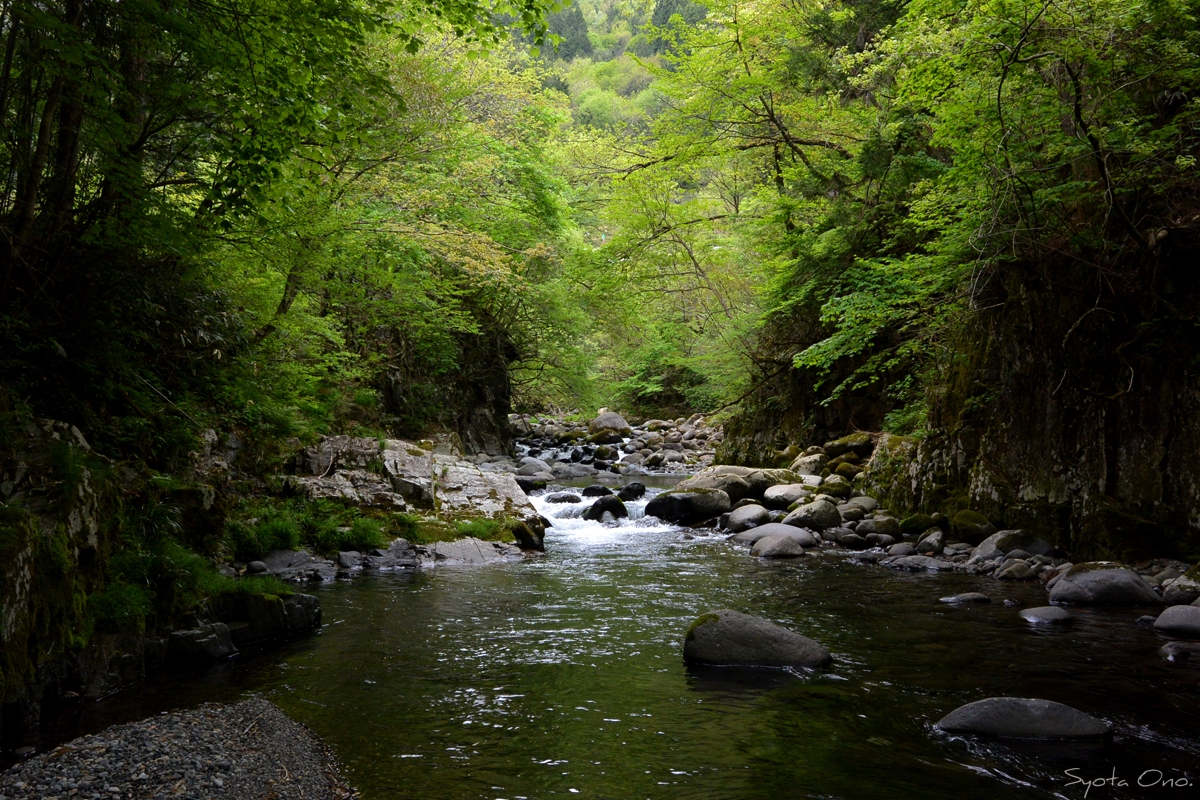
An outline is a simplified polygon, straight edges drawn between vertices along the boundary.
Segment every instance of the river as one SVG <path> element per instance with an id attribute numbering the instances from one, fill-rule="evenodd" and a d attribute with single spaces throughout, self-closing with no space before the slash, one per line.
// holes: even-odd
<path id="1" fill-rule="evenodd" d="M 216 668 L 196 679 L 163 676 L 89 707 L 70 734 L 170 708 L 261 692 L 326 739 L 365 798 L 679 798 L 927 798 L 1084 797 L 1085 780 L 1105 779 L 1087 797 L 1189 797 L 1200 783 L 1200 666 L 1171 666 L 1155 653 L 1162 640 L 1132 623 L 1141 612 L 1122 609 L 1077 610 L 1073 627 L 1053 630 L 1030 627 L 1003 598 L 1025 606 L 1046 604 L 1039 584 L 1008 584 L 965 575 L 900 574 L 829 552 L 785 562 L 760 561 L 726 539 L 638 518 L 614 526 L 556 517 L 542 557 L 478 568 L 441 567 L 421 574 L 362 576 L 319 587 L 325 623 L 320 633 Z M 814 674 L 686 668 L 681 657 L 683 631 L 699 612 L 724 607 L 759 614 L 822 642 L 836 658 L 831 669 Z M 1041 697 L 1067 703 L 1115 722 L 1113 745 L 1097 748 L 966 741 L 937 735 L 931 724 L 959 704 L 994 695 Z M 998 602 L 969 608 L 948 607 L 937 598 L 960 591 L 986 591 Z M 547 516 L 569 512 L 534 498 Z M 637 518 L 645 501 L 630 504 Z"/>

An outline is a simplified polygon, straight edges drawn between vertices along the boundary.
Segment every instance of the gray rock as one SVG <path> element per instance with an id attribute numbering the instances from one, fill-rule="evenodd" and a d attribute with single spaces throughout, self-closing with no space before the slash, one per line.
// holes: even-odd
<path id="1" fill-rule="evenodd" d="M 849 498 L 846 503 L 856 505 L 863 509 L 865 513 L 871 513 L 879 508 L 879 504 L 877 500 L 868 496 L 860 495 Z"/>
<path id="2" fill-rule="evenodd" d="M 715 665 L 819 668 L 827 665 L 833 661 L 828 651 L 815 641 L 761 618 L 726 609 L 704 613 L 692 623 L 685 636 L 684 657 L 687 662 Z"/>
<path id="3" fill-rule="evenodd" d="M 763 500 L 763 505 L 772 509 L 786 509 L 793 503 L 807 500 L 812 494 L 812 488 L 802 483 L 782 484 L 770 487 L 764 491 Z"/>
<path id="4" fill-rule="evenodd" d="M 615 412 L 607 411 L 600 414 L 589 423 L 588 430 L 589 436 L 595 436 L 599 434 L 610 433 L 617 434 L 617 438 L 631 436 L 633 432 L 627 421 Z"/>
<path id="5" fill-rule="evenodd" d="M 1196 653 L 1200 653 L 1200 643 L 1186 642 L 1169 642 L 1159 649 L 1159 654 L 1167 660 L 1174 663 L 1178 663 L 1190 660 L 1191 656 Z"/>
<path id="6" fill-rule="evenodd" d="M 1118 605 L 1162 604 L 1162 601 L 1147 582 L 1133 571 L 1112 562 L 1090 562 L 1076 565 L 1062 574 L 1050 591 L 1051 603 Z"/>
<path id="7" fill-rule="evenodd" d="M 841 521 L 841 517 L 834 505 L 824 500 L 816 500 L 799 507 L 784 519 L 784 524 L 786 524 L 818 531 L 838 526 Z"/>
<path id="8" fill-rule="evenodd" d="M 587 465 L 564 462 L 556 462 L 551 468 L 551 473 L 557 480 L 565 480 L 583 477 L 589 477 L 596 474 L 597 470 Z"/>
<path id="9" fill-rule="evenodd" d="M 953 569 L 953 564 L 938 559 L 919 555 L 904 556 L 888 562 L 887 565 L 892 568 L 913 571 L 947 571 Z"/>
<path id="10" fill-rule="evenodd" d="M 1018 530 L 1004 530 L 993 534 L 982 541 L 978 546 L 967 563 L 972 564 L 996 559 L 1013 550 L 1020 549 L 1034 555 L 1049 555 L 1053 549 L 1052 545 L 1024 531 Z"/>
<path id="11" fill-rule="evenodd" d="M 894 537 L 890 535 L 882 533 L 869 533 L 864 538 L 869 546 L 874 547 L 888 548 L 894 545 L 896 541 Z M 861 532 L 856 530 L 856 534 Z"/>
<path id="12" fill-rule="evenodd" d="M 811 531 L 780 523 L 767 523 L 738 534 L 732 537 L 733 541 L 743 544 L 752 544 L 768 536 L 788 536 L 796 540 L 802 547 L 809 548 L 819 547 L 820 541 Z"/>
<path id="13" fill-rule="evenodd" d="M 738 533 L 765 524 L 770 521 L 770 514 L 763 506 L 752 504 L 734 509 L 729 515 L 726 527 L 732 532 Z"/>
<path id="14" fill-rule="evenodd" d="M 931 528 L 921 536 L 915 548 L 920 552 L 925 553 L 940 553 L 944 550 L 946 541 L 945 533 L 940 528 Z"/>
<path id="15" fill-rule="evenodd" d="M 837 543 L 844 548 L 852 550 L 864 550 L 870 546 L 865 538 L 852 531 L 837 534 Z"/>
<path id="16" fill-rule="evenodd" d="M 617 496 L 610 494 L 597 498 L 583 514 L 584 519 L 595 521 L 603 521 L 604 515 L 609 513 L 615 519 L 628 518 L 628 512 L 624 504 Z"/>
<path id="17" fill-rule="evenodd" d="M 856 530 L 863 535 L 874 533 L 885 534 L 894 537 L 898 537 L 901 535 L 899 523 L 894 518 L 886 516 L 863 520 Z"/>
<path id="18" fill-rule="evenodd" d="M 764 558 L 791 558 L 805 556 L 805 550 L 795 537 L 786 535 L 770 535 L 762 538 L 755 542 L 750 551 L 752 556 Z"/>
<path id="19" fill-rule="evenodd" d="M 1152 615 L 1144 615 L 1139 617 L 1135 620 L 1135 624 L 1138 628 L 1145 629 L 1153 629 L 1153 627 L 1156 617 Z"/>
<path id="20" fill-rule="evenodd" d="M 613 492 L 606 486 L 599 484 L 593 484 L 583 489 L 582 494 L 583 497 L 600 497 L 613 494 Z"/>
<path id="21" fill-rule="evenodd" d="M 1111 724 L 1063 704 L 1045 700 L 1001 697 L 985 699 L 968 704 L 956 709 L 936 723 L 936 727 L 945 732 L 955 734 L 970 734 L 1014 738 L 1060 740 L 1088 740 L 1105 739 L 1111 735 Z"/>
<path id="22" fill-rule="evenodd" d="M 338 566 L 344 569 L 352 569 L 361 568 L 364 558 L 362 554 L 356 551 L 343 551 L 338 554 L 337 560 Z"/>
<path id="23" fill-rule="evenodd" d="M 1172 580 L 1170 584 L 1165 587 L 1163 595 L 1164 602 L 1170 606 L 1191 604 L 1200 598 L 1200 567 L 1194 567 L 1183 575 Z"/>
<path id="24" fill-rule="evenodd" d="M 581 497 L 577 494 L 566 492 L 558 492 L 547 495 L 544 502 L 558 504 L 573 504 L 581 502 Z"/>
<path id="25" fill-rule="evenodd" d="M 985 594 L 976 592 L 969 592 L 940 598 L 940 602 L 944 603 L 960 605 L 973 604 L 985 604 L 991 602 L 991 598 Z"/>
<path id="26" fill-rule="evenodd" d="M 891 546 L 888 550 L 889 555 L 898 556 L 911 556 L 917 553 L 916 547 L 909 543 L 902 542 Z"/>
<path id="27" fill-rule="evenodd" d="M 194 629 L 172 631 L 169 637 L 167 656 L 170 661 L 179 664 L 189 664 L 204 663 L 226 658 L 239 652 L 233 642 L 229 628 L 226 624 L 217 622 L 204 625 Z"/>
<path id="28" fill-rule="evenodd" d="M 862 507 L 856 504 L 849 503 L 837 504 L 837 509 L 844 522 L 854 522 L 863 520 L 866 513 Z"/>
<path id="29" fill-rule="evenodd" d="M 267 564 L 260 560 L 248 562 L 246 570 L 247 574 L 260 574 L 265 573 L 269 570 Z"/>
<path id="30" fill-rule="evenodd" d="M 724 491 L 712 489 L 694 488 L 690 489 L 665 492 L 654 497 L 646 506 L 645 513 L 670 522 L 687 525 L 695 524 L 718 516 L 730 510 L 731 506 L 730 498 Z"/>
<path id="31" fill-rule="evenodd" d="M 1024 609 L 1018 614 L 1032 624 L 1062 624 L 1072 621 L 1072 615 L 1063 608 L 1056 606 L 1046 606 Z"/>
<path id="32" fill-rule="evenodd" d="M 1188 639 L 1200 639 L 1200 607 L 1189 605 L 1177 605 L 1166 608 L 1155 621 L 1153 627 L 1156 632 L 1172 637 Z"/>
<path id="33" fill-rule="evenodd" d="M 422 557 L 422 566 L 451 565 L 478 565 L 516 559 L 520 558 L 520 550 L 516 546 L 482 541 L 470 537 L 450 542 L 439 542 L 415 548 Z"/>
<path id="34" fill-rule="evenodd" d="M 811 475 L 820 476 L 828 461 L 828 457 L 823 454 L 801 455 L 793 461 L 790 467 L 791 470 L 801 475 Z"/>
<path id="35" fill-rule="evenodd" d="M 1018 581 L 1025 580 L 1034 580 L 1038 574 L 1023 561 L 1011 561 L 1002 566 L 996 575 L 997 579 L 1002 580 Z"/>
<path id="36" fill-rule="evenodd" d="M 628 502 L 642 498 L 646 492 L 646 485 L 640 482 L 634 481 L 624 485 L 618 490 L 617 495 L 622 501 Z"/>

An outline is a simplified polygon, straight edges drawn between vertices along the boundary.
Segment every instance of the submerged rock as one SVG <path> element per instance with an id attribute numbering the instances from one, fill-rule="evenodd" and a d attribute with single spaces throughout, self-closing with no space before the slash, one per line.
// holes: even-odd
<path id="1" fill-rule="evenodd" d="M 817 668 L 828 665 L 833 660 L 828 651 L 814 640 L 793 632 L 762 618 L 726 609 L 704 613 L 692 623 L 685 636 L 684 657 L 687 662 L 713 665 Z"/>
<path id="2" fill-rule="evenodd" d="M 956 708 L 934 726 L 947 733 L 968 734 L 1014 738 L 1058 740 L 1105 740 L 1111 733 L 1112 724 L 1060 703 L 1039 699 L 999 697 L 981 700 Z"/>
<path id="3" fill-rule="evenodd" d="M 1050 591 L 1050 599 L 1052 603 L 1124 605 L 1161 604 L 1161 600 L 1148 583 L 1136 573 L 1113 562 L 1090 562 L 1075 565 L 1060 576 Z"/>
<path id="4" fill-rule="evenodd" d="M 985 594 L 976 592 L 969 592 L 940 598 L 940 602 L 952 604 L 985 604 L 991 602 L 991 598 Z"/>
<path id="5" fill-rule="evenodd" d="M 1019 615 L 1024 619 L 1032 624 L 1063 624 L 1072 621 L 1072 615 L 1063 608 L 1056 606 L 1045 606 L 1021 610 Z"/>
<path id="6" fill-rule="evenodd" d="M 945 571 L 953 569 L 953 564 L 942 560 L 926 556 L 913 555 L 911 556 L 904 556 L 888 562 L 887 567 L 912 571 Z"/>

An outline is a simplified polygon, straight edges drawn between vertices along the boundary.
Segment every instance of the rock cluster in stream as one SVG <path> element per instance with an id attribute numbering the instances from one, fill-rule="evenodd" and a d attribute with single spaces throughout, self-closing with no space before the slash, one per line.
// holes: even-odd
<path id="1" fill-rule="evenodd" d="M 311 732 L 265 700 L 256 698 L 229 705 L 209 704 L 194 710 L 157 715 L 136 723 L 113 726 L 100 733 L 84 736 L 30 759 L 0 775 L 0 800 L 25 800 L 159 798 L 266 800 L 270 798 L 293 798 L 309 800 L 336 800 L 357 796 L 339 777 L 335 761 L 323 743 Z"/>
<path id="2" fill-rule="evenodd" d="M 712 464 L 715 448 L 724 438 L 720 426 L 709 426 L 702 414 L 674 420 L 653 419 L 633 426 L 616 412 L 603 410 L 596 418 L 587 423 L 560 420 L 536 421 L 528 415 L 511 415 L 510 424 L 518 436 L 520 458 L 514 459 L 503 456 L 478 456 L 480 469 L 513 473 L 526 492 L 544 488 L 554 481 L 593 477 L 605 473 L 628 476 L 691 471 Z"/>

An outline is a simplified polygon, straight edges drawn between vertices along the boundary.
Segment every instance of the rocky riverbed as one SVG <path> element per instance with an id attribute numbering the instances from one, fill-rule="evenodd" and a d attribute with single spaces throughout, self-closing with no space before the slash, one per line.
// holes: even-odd
<path id="1" fill-rule="evenodd" d="M 134 723 L 113 726 L 97 734 L 84 736 L 38 755 L 0 775 L 0 800 L 79 798 L 114 800 L 141 798 L 168 798 L 262 800 L 281 798 L 292 800 L 337 800 L 356 796 L 340 777 L 337 765 L 326 746 L 308 729 L 294 721 L 268 701 L 256 698 L 227 705 L 207 704 L 191 711 L 165 713 Z"/>

